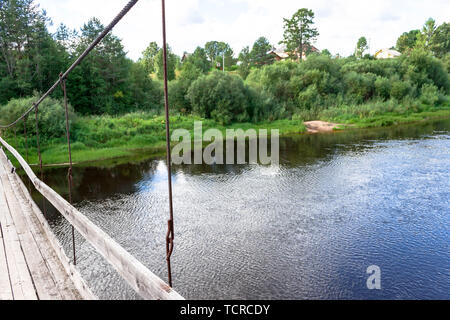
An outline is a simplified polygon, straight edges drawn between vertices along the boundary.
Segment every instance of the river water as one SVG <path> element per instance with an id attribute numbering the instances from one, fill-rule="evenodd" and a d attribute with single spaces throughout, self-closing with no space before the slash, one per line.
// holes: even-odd
<path id="1" fill-rule="evenodd" d="M 303 135 L 281 139 L 280 166 L 180 166 L 174 168 L 175 249 L 172 261 L 175 289 L 186 298 L 201 299 L 450 299 L 450 120 L 381 129 L 359 130 L 317 135 Z M 78 208 L 162 279 L 167 279 L 165 260 L 165 236 L 168 214 L 166 164 L 162 158 L 136 162 L 78 167 L 74 169 L 74 200 Z M 101 257 L 77 234 L 78 267 L 95 293 L 103 299 L 137 299 L 136 295 Z M 53 212 L 50 218 L 51 225 L 71 256 L 70 228 L 61 216 Z M 66 169 L 57 168 L 46 171 L 46 182 L 62 194 L 66 194 Z M 381 290 L 368 290 L 366 283 L 369 276 L 366 271 L 372 264 L 381 268 Z"/>

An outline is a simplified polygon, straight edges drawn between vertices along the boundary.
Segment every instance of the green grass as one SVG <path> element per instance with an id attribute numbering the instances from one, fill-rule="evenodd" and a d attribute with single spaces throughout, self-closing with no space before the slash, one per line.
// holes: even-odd
<path id="1" fill-rule="evenodd" d="M 150 115 L 143 113 L 136 113 L 118 117 L 105 116 L 101 117 L 85 117 L 79 118 L 73 128 L 72 157 L 74 163 L 90 163 L 94 161 L 102 161 L 119 158 L 150 157 L 156 155 L 161 155 L 165 153 L 165 122 L 164 117 Z M 267 129 L 270 135 L 270 129 L 279 129 L 281 135 L 304 133 L 306 129 L 302 120 L 281 120 L 254 124 L 250 123 L 238 123 L 227 126 L 222 125 L 214 121 L 192 116 L 173 116 L 171 120 L 171 130 L 180 129 L 187 129 L 193 137 L 194 121 L 201 121 L 203 126 L 203 132 L 212 128 L 220 130 L 225 137 L 226 129 L 241 129 L 245 130 L 252 129 Z M 63 164 L 68 162 L 68 151 L 66 141 L 63 138 L 41 143 L 42 157 L 44 165 L 57 164 Z M 39 161 L 36 147 L 29 147 L 29 163 L 36 165 Z M 25 157 L 24 140 L 20 137 L 18 151 Z M 9 137 L 8 141 L 15 147 L 14 138 Z"/>
<path id="2" fill-rule="evenodd" d="M 106 116 L 80 117 L 72 127 L 72 153 L 73 163 L 89 165 L 95 162 L 116 161 L 113 159 L 129 159 L 138 160 L 165 155 L 165 121 L 163 117 L 151 115 L 146 113 L 134 113 L 119 117 Z M 382 127 L 407 123 L 445 118 L 450 118 L 450 107 L 436 108 L 419 112 L 401 109 L 393 110 L 389 107 L 383 107 L 377 106 L 363 106 L 329 109 L 318 116 L 322 120 L 345 124 L 344 128 L 361 128 Z M 302 120 L 285 120 L 269 121 L 255 124 L 251 123 L 237 123 L 227 126 L 222 125 L 214 121 L 192 116 L 172 116 L 171 121 L 171 129 L 186 129 L 193 135 L 195 121 L 202 121 L 203 127 L 203 132 L 212 128 L 219 129 L 225 137 L 226 129 L 253 129 L 257 130 L 262 129 L 278 129 L 281 136 L 305 133 L 306 129 Z M 42 155 L 44 165 L 63 164 L 68 162 L 67 146 L 64 137 L 47 141 L 41 141 Z M 36 147 L 29 147 L 29 163 L 38 164 L 38 159 Z M 25 157 L 24 139 L 19 136 L 17 149 Z M 16 148 L 14 137 L 10 136 L 6 139 Z M 33 138 L 29 138 L 29 145 L 33 144 Z"/>
<path id="3" fill-rule="evenodd" d="M 378 101 L 360 105 L 355 105 L 336 107 L 323 110 L 318 116 L 321 120 L 344 124 L 343 128 L 350 126 L 354 128 L 365 128 L 384 127 L 402 124 L 450 117 L 450 106 L 447 99 L 439 106 L 432 107 L 424 104 L 419 101 L 414 101 L 404 102 L 400 104 L 392 100 L 384 102 Z"/>
<path id="4" fill-rule="evenodd" d="M 349 115 L 343 115 L 339 117 L 329 118 L 325 117 L 321 120 L 337 122 L 344 125 L 339 129 L 345 129 L 349 127 L 354 128 L 368 128 L 385 127 L 409 123 L 447 118 L 450 118 L 450 109 L 442 109 L 444 110 L 427 111 L 402 115 L 390 113 L 368 117 L 361 117 Z"/>

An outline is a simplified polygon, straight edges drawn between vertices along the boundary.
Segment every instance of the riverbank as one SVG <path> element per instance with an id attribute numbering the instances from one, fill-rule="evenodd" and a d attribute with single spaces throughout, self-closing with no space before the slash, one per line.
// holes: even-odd
<path id="1" fill-rule="evenodd" d="M 102 116 L 79 118 L 74 125 L 73 134 L 72 155 L 74 163 L 79 164 L 113 161 L 117 159 L 131 159 L 136 160 L 162 156 L 165 154 L 165 122 L 162 116 L 153 116 L 143 113 L 135 113 L 120 117 Z M 227 129 L 265 129 L 269 130 L 278 129 L 281 136 L 301 134 L 309 132 L 314 133 L 330 132 L 338 130 L 349 130 L 365 128 L 384 127 L 424 121 L 450 118 L 450 108 L 443 108 L 432 111 L 404 114 L 389 113 L 370 117 L 360 117 L 344 115 L 332 118 L 324 118 L 320 121 L 306 122 L 299 120 L 280 120 L 255 124 L 249 123 L 238 123 L 227 126 L 222 125 L 214 121 L 192 116 L 177 116 L 171 117 L 171 129 L 185 129 L 193 133 L 195 121 L 201 121 L 203 125 L 203 132 L 214 127 L 225 133 Z M 64 165 L 68 161 L 67 148 L 64 138 L 42 144 L 42 157 L 44 165 L 49 166 Z M 35 148 L 29 148 L 29 163 L 38 164 L 38 156 Z M 18 150 L 23 156 L 26 152 L 19 142 Z M 9 140 L 14 147 L 14 138 L 10 136 Z"/>
<path id="2" fill-rule="evenodd" d="M 165 119 L 161 116 L 154 116 L 144 113 L 133 113 L 121 117 L 101 116 L 78 118 L 72 127 L 72 159 L 75 164 L 80 164 L 106 161 L 120 158 L 145 159 L 164 155 L 166 142 L 165 137 Z M 249 129 L 267 129 L 270 135 L 270 130 L 278 129 L 281 136 L 305 133 L 307 129 L 301 120 L 280 120 L 269 122 L 255 123 L 237 123 L 225 126 L 213 120 L 192 116 L 171 116 L 171 130 L 184 129 L 189 131 L 193 135 L 195 122 L 202 122 L 203 133 L 212 128 L 220 130 L 225 137 L 227 129 L 241 129 L 245 131 Z M 42 157 L 44 166 L 59 166 L 68 162 L 67 142 L 62 138 L 45 143 L 41 143 Z M 36 147 L 29 147 L 29 163 L 35 165 L 39 162 Z M 20 153 L 25 156 L 24 141 L 19 139 L 17 148 Z M 7 139 L 16 148 L 14 137 L 12 136 Z"/>

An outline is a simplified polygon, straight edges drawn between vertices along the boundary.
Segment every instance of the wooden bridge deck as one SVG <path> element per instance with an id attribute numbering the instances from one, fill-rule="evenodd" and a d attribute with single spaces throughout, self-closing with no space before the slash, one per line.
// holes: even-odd
<path id="1" fill-rule="evenodd" d="M 41 212 L 31 198 L 26 188 L 16 173 L 12 173 L 12 167 L 8 161 L 4 152 L 0 149 L 0 300 L 67 300 L 96 299 L 93 295 L 67 257 L 58 241 L 51 231 Z"/>

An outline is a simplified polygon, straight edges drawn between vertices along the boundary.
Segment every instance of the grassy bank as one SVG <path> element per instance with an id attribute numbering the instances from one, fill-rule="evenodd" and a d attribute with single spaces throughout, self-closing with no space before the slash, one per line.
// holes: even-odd
<path id="1" fill-rule="evenodd" d="M 74 163 L 81 163 L 127 157 L 147 157 L 165 153 L 165 121 L 164 117 L 141 113 L 134 113 L 119 117 L 106 116 L 86 117 L 78 118 L 72 127 L 73 135 L 72 156 Z M 271 122 L 264 122 L 255 124 L 249 123 L 240 123 L 224 126 L 213 120 L 208 120 L 192 116 L 173 116 L 171 120 L 171 130 L 180 129 L 186 129 L 193 135 L 195 121 L 202 121 L 203 132 L 209 129 L 219 129 L 225 137 L 226 129 L 268 129 L 279 129 L 281 135 L 296 134 L 307 132 L 302 120 L 279 120 Z M 62 164 L 68 161 L 67 145 L 64 138 L 42 142 L 41 147 L 43 164 Z M 14 137 L 10 135 L 8 141 L 25 157 L 26 152 L 24 139 L 19 137 L 16 145 Z M 29 163 L 34 164 L 38 163 L 37 149 L 32 145 L 29 149 Z M 31 137 L 30 145 L 34 143 Z"/>
<path id="2" fill-rule="evenodd" d="M 348 127 L 357 128 L 367 128 L 384 127 L 406 123 L 411 123 L 416 122 L 450 117 L 450 106 L 447 101 L 439 106 L 433 107 L 429 107 L 415 100 L 409 104 L 397 104 L 391 101 L 385 102 L 376 102 L 367 104 L 351 106 L 346 106 L 326 109 L 317 114 L 319 119 L 326 121 L 344 124 Z"/>
<path id="3" fill-rule="evenodd" d="M 165 155 L 165 122 L 164 117 L 152 115 L 147 113 L 132 113 L 120 117 L 106 116 L 78 117 L 72 125 L 72 154 L 74 163 L 87 163 L 122 158 L 142 159 Z M 382 127 L 422 121 L 450 118 L 450 107 L 432 108 L 418 113 L 413 110 L 397 109 L 390 110 L 389 106 L 380 107 L 368 106 L 328 109 L 322 112 L 319 116 L 320 120 L 344 124 L 344 128 L 361 128 Z M 171 121 L 171 129 L 186 129 L 193 135 L 195 121 L 201 121 L 203 126 L 203 132 L 212 128 L 218 129 L 225 135 L 226 129 L 268 129 L 279 129 L 282 136 L 305 133 L 306 129 L 302 120 L 280 120 L 253 124 L 249 123 L 238 123 L 226 126 L 220 124 L 215 121 L 192 116 L 172 116 Z M 61 138 L 44 141 L 41 144 L 43 163 L 47 165 L 54 164 L 63 164 L 68 161 L 67 144 L 62 136 Z M 10 134 L 7 140 L 25 157 L 26 153 L 24 137 L 20 137 L 16 139 Z M 38 163 L 37 151 L 34 137 L 29 137 L 29 163 L 34 164 Z"/>

